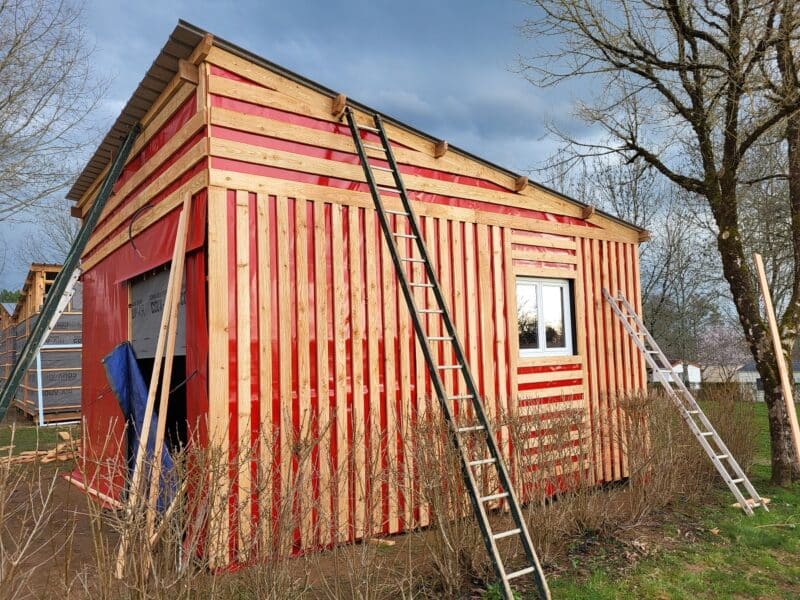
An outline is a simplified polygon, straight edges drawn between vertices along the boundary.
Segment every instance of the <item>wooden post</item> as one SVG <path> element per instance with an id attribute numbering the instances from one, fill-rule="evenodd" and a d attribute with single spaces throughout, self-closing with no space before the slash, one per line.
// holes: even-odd
<path id="1" fill-rule="evenodd" d="M 186 191 L 183 203 L 182 216 L 187 224 L 183 234 L 183 239 L 175 243 L 182 250 L 176 254 L 176 261 L 171 265 L 171 269 L 174 273 L 175 283 L 172 290 L 172 296 L 165 304 L 164 311 L 169 310 L 169 319 L 164 366 L 162 378 L 157 427 L 155 439 L 153 461 L 150 471 L 150 480 L 148 501 L 146 506 L 147 512 L 147 526 L 148 536 L 153 536 L 155 529 L 155 518 L 160 485 L 162 466 L 161 457 L 165 432 L 174 355 L 178 325 L 178 317 L 184 270 L 189 219 L 191 214 L 191 193 Z"/>
<path id="2" fill-rule="evenodd" d="M 765 307 L 780 377 L 782 390 L 790 425 L 792 438 L 795 451 L 795 461 L 800 467 L 800 432 L 794 400 L 794 385 L 789 376 L 789 371 L 783 351 L 773 305 L 768 285 L 762 258 L 760 254 L 754 253 L 754 258 Z"/>
<path id="3" fill-rule="evenodd" d="M 150 433 L 150 424 L 154 407 L 155 398 L 161 373 L 162 362 L 168 332 L 169 318 L 171 311 L 169 304 L 173 296 L 173 289 L 175 285 L 176 271 L 173 267 L 176 263 L 178 254 L 185 251 L 187 228 L 186 213 L 182 211 L 180 215 L 178 225 L 170 272 L 167 286 L 164 309 L 156 347 L 154 363 L 139 443 L 137 449 L 126 510 L 128 520 L 132 517 L 139 501 L 143 463 L 146 455 L 146 448 Z M 120 579 L 124 576 L 125 557 L 130 541 L 128 532 L 123 531 L 117 556 L 115 572 L 115 578 Z"/>

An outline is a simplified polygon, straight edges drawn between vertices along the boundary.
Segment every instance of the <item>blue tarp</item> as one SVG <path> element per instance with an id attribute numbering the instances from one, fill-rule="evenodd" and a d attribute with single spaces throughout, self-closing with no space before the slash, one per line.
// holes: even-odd
<path id="1" fill-rule="evenodd" d="M 148 394 L 148 389 L 138 365 L 136 356 L 130 343 L 124 341 L 102 360 L 111 387 L 117 398 L 126 421 L 128 478 L 125 480 L 130 481 L 135 462 L 135 454 L 139 446 Z M 163 512 L 173 499 L 177 490 L 175 466 L 166 445 L 162 445 L 162 473 L 157 509 Z M 144 463 L 143 481 L 149 481 L 149 468 L 153 463 L 157 422 L 157 413 L 153 410 L 146 450 L 146 459 Z"/>

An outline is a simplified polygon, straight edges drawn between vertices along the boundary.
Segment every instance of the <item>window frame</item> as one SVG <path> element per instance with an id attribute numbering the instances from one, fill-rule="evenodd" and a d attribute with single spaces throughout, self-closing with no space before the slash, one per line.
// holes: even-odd
<path id="1" fill-rule="evenodd" d="M 542 347 L 538 348 L 518 348 L 518 357 L 523 358 L 532 358 L 558 356 L 574 356 L 574 324 L 572 314 L 572 288 L 570 279 L 556 278 L 546 278 L 521 275 L 516 275 L 515 280 L 515 299 L 517 303 L 517 314 L 519 309 L 518 302 L 518 289 L 520 285 L 536 286 L 536 290 L 538 321 L 538 338 Z M 564 333 L 565 343 L 564 347 L 548 348 L 546 338 L 546 330 L 544 318 L 543 291 L 543 285 L 562 288 L 562 311 L 564 322 Z M 517 338 L 519 339 L 519 326 L 517 326 Z"/>

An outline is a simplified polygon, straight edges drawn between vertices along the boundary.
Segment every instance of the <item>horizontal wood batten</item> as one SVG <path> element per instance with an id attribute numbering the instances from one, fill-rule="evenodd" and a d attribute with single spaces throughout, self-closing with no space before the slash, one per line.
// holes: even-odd
<path id="1" fill-rule="evenodd" d="M 208 61 L 231 72 L 251 80 L 252 84 L 240 82 L 214 74 L 209 79 L 209 91 L 213 94 L 223 95 L 310 116 L 323 121 L 333 121 L 330 111 L 330 98 L 260 67 L 249 64 L 228 53 L 214 47 L 207 57 Z M 534 203 L 557 203 L 561 208 L 547 208 L 554 213 L 581 218 L 584 213 L 583 207 L 529 184 L 519 193 L 532 199 Z M 437 143 L 386 122 L 387 133 L 393 141 L 434 157 Z M 479 175 L 486 180 L 500 182 L 505 189 L 514 191 L 517 178 L 508 175 L 482 164 L 475 160 L 451 151 L 438 160 L 443 160 L 450 156 L 469 165 L 472 172 L 486 171 L 493 172 L 493 176 Z M 638 232 L 602 215 L 595 214 L 588 220 L 626 237 L 633 231 L 638 239 Z M 363 125 L 372 125 L 371 116 L 354 109 L 356 120 Z"/>
<path id="2" fill-rule="evenodd" d="M 196 86 L 181 79 L 177 74 L 174 79 L 175 85 L 171 83 L 141 121 L 144 127 L 135 141 L 126 164 L 133 160 L 141 150 L 160 129 L 178 108 L 195 92 Z M 87 212 L 108 172 L 111 161 L 109 157 L 109 163 L 97 177 L 92 185 L 75 205 L 83 211 L 83 216 Z"/>
<path id="3" fill-rule="evenodd" d="M 255 190 L 264 193 L 279 193 L 295 197 L 304 197 L 330 201 L 342 205 L 369 208 L 375 206 L 369 193 L 257 175 L 215 168 L 211 166 L 209 184 L 218 187 L 229 187 Z M 567 232 L 591 239 L 618 239 L 602 228 L 590 228 L 559 224 L 535 219 L 523 219 L 506 215 L 412 200 L 416 214 L 435 217 L 450 218 L 463 222 L 480 223 L 546 233 Z M 398 210 L 400 202 L 388 196 L 385 202 L 386 208 Z"/>
<path id="4" fill-rule="evenodd" d="M 135 236 L 154 224 L 169 212 L 178 208 L 182 202 L 182 192 L 187 191 L 193 195 L 208 185 L 208 172 L 204 170 L 195 175 L 188 181 L 172 192 L 162 200 L 152 209 L 147 211 L 134 223 L 131 233 Z M 129 232 L 124 230 L 109 238 L 89 257 L 81 262 L 81 266 L 84 271 L 88 271 L 121 246 L 129 241 Z"/>
<path id="5" fill-rule="evenodd" d="M 89 256 L 93 249 L 97 246 L 131 217 L 138 210 L 145 205 L 184 173 L 190 169 L 198 162 L 207 156 L 207 139 L 199 139 L 194 145 L 186 149 L 178 159 L 132 198 L 124 197 L 115 197 L 116 202 L 112 208 L 113 214 L 109 212 L 106 221 L 100 224 L 93 233 L 84 251 L 84 256 Z M 196 130 L 191 134 L 187 133 L 184 142 L 198 132 Z M 202 128 L 203 122 L 192 123 L 192 127 L 198 125 Z"/>

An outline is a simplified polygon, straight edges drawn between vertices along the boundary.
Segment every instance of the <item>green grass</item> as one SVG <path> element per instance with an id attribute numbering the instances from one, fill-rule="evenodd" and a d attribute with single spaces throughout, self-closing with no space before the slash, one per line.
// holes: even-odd
<path id="1" fill-rule="evenodd" d="M 721 490 L 715 499 L 700 509 L 700 517 L 692 540 L 670 545 L 670 549 L 642 560 L 629 569 L 593 567 L 588 574 L 577 579 L 568 572 L 550 580 L 553 597 L 559 599 L 595 599 L 640 598 L 671 599 L 768 598 L 800 598 L 800 484 L 787 489 L 769 485 L 769 444 L 766 405 L 760 404 L 755 407 L 759 429 L 758 452 L 751 479 L 760 494 L 771 499 L 770 512 L 758 510 L 752 518 L 729 506 L 733 501 L 727 490 Z M 676 525 L 667 523 L 662 527 L 664 538 L 676 539 Z"/>
<path id="2" fill-rule="evenodd" d="M 39 427 L 32 425 L 16 423 L 14 427 L 12 443 L 12 425 L 0 425 L 0 447 L 7 447 L 13 443 L 13 454 L 37 449 L 44 450 L 52 448 L 61 441 L 58 437 L 58 431 L 70 431 L 74 439 L 80 436 L 79 426 L 57 426 Z M 7 450 L 3 450 L 0 455 L 7 455 Z"/>

